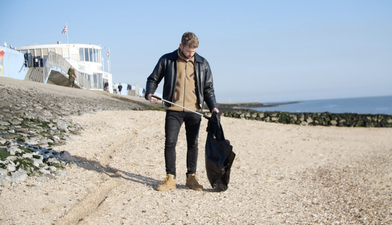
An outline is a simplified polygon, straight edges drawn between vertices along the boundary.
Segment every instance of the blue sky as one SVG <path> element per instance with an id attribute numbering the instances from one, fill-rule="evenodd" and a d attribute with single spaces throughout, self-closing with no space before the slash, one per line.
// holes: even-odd
<path id="1" fill-rule="evenodd" d="M 302 0 L 208 1 L 204 0 L 194 1 L 95 1 L 85 0 L 53 1 L 1 0 L 0 5 L 2 12 L 0 16 L 0 44 L 6 41 L 8 45 L 21 46 L 36 44 L 55 44 L 58 40 L 66 44 L 66 35 L 61 34 L 63 27 L 68 23 L 69 43 L 102 45 L 105 49 L 101 52 L 106 60 L 106 52 L 110 47 L 113 82 L 145 85 L 146 78 L 152 71 L 160 56 L 177 48 L 183 33 L 190 30 L 199 37 L 200 45 L 197 52 L 209 61 L 214 77 L 214 84 L 218 102 L 241 102 L 248 101 L 271 102 L 392 95 L 392 0 L 320 0 L 308 1 Z"/>

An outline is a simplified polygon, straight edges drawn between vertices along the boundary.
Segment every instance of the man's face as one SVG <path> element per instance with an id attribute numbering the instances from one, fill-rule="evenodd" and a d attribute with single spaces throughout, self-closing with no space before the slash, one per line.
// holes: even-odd
<path id="1" fill-rule="evenodd" d="M 185 57 L 187 59 L 191 59 L 194 55 L 197 49 L 198 48 L 193 48 L 186 45 L 187 46 L 183 46 L 181 43 L 180 45 L 180 49 Z"/>

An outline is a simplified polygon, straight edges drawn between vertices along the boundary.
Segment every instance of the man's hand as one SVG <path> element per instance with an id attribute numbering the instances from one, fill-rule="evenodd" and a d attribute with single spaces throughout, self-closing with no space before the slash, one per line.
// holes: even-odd
<path id="1" fill-rule="evenodd" d="M 217 114 L 219 114 L 219 110 L 217 108 L 213 108 L 212 113 L 215 112 Z"/>
<path id="2" fill-rule="evenodd" d="M 155 98 L 154 99 L 153 94 L 148 94 L 148 99 L 150 102 L 151 103 L 156 104 L 158 101 L 159 100 Z"/>

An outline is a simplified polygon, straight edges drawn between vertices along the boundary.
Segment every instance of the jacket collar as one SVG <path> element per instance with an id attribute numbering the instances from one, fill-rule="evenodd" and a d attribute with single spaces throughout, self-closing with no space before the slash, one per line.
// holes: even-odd
<path id="1" fill-rule="evenodd" d="M 177 53 L 178 49 L 175 50 L 167 56 L 170 57 L 168 58 L 175 60 L 177 59 L 178 55 Z M 201 56 L 196 53 L 195 53 L 194 57 L 196 63 L 197 62 L 201 63 L 202 61 Z"/>

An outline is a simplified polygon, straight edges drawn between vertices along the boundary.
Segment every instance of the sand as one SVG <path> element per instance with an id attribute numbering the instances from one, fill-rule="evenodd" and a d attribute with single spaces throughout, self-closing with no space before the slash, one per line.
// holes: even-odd
<path id="1" fill-rule="evenodd" d="M 71 136 L 74 140 L 58 148 L 62 151 L 68 151 L 78 166 L 67 168 L 67 175 L 40 182 L 31 177 L 25 181 L 0 188 L 0 224 L 392 224 L 392 129 L 388 128 L 351 128 L 287 125 L 222 117 L 221 123 L 226 137 L 230 141 L 237 156 L 233 164 L 229 189 L 224 192 L 213 192 L 206 176 L 204 150 L 207 120 L 203 119 L 199 140 L 198 178 L 206 190 L 199 192 L 185 188 L 185 153 L 186 145 L 184 128 L 182 128 L 177 147 L 177 189 L 170 192 L 159 192 L 153 189 L 165 178 L 163 150 L 164 140 L 164 111 L 104 111 L 68 118 L 84 126 L 83 134 Z"/>

